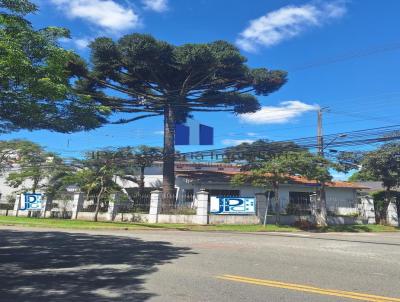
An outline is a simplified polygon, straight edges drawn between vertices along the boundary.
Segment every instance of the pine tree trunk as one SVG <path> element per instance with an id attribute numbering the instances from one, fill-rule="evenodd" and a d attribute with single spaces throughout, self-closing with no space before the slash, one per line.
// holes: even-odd
<path id="1" fill-rule="evenodd" d="M 173 204 L 174 200 L 175 184 L 175 124 L 175 115 L 173 110 L 171 106 L 166 106 L 164 110 L 164 133 L 163 172 L 163 203 L 168 207 Z"/>

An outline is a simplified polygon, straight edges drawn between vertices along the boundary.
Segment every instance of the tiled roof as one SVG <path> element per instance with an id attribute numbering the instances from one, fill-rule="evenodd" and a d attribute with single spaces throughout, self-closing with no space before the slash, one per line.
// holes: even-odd
<path id="1" fill-rule="evenodd" d="M 223 181 L 228 181 L 233 176 L 239 174 L 248 173 L 250 172 L 225 171 L 195 171 L 177 171 L 175 175 L 196 180 Z M 331 182 L 327 182 L 326 185 L 328 187 L 343 188 L 362 189 L 366 189 L 369 187 L 364 186 L 354 183 L 342 181 L 333 181 Z M 294 184 L 298 184 L 316 186 L 318 181 L 308 179 L 300 176 L 291 176 L 289 181 L 286 183 Z"/>

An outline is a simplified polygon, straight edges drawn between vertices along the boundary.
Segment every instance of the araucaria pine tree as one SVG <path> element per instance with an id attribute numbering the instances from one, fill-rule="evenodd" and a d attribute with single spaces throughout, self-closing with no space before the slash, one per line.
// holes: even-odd
<path id="1" fill-rule="evenodd" d="M 118 116 L 110 122 L 123 124 L 151 117 L 162 116 L 164 120 L 163 179 L 163 194 L 173 194 L 175 179 L 174 169 L 175 153 L 175 122 L 183 122 L 194 112 L 230 112 L 236 114 L 255 112 L 261 108 L 256 96 L 265 96 L 279 89 L 286 81 L 286 72 L 259 68 L 252 69 L 246 65 L 246 60 L 235 46 L 225 41 L 220 41 L 204 44 L 187 44 L 176 46 L 143 34 L 129 34 L 116 41 L 103 37 L 91 42 L 91 68 L 76 63 L 74 73 L 80 73 L 80 79 L 77 83 L 77 89 L 92 96 L 98 103 L 111 109 Z"/>

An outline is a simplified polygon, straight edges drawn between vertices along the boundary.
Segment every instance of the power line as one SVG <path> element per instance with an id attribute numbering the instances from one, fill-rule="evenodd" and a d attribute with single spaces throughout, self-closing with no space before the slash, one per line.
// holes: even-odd
<path id="1" fill-rule="evenodd" d="M 350 53 L 344 54 L 331 58 L 324 59 L 319 61 L 313 62 L 290 70 L 290 72 L 295 72 L 309 69 L 322 66 L 355 59 L 372 55 L 385 52 L 394 51 L 400 49 L 400 42 L 396 42 L 390 44 L 382 45 L 361 50 L 355 51 Z"/>

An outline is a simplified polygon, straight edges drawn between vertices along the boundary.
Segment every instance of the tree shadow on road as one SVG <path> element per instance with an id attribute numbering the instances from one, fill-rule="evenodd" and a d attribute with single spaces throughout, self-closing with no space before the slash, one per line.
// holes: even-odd
<path id="1" fill-rule="evenodd" d="M 157 271 L 156 266 L 171 262 L 173 260 L 191 253 L 189 248 L 172 246 L 169 242 L 151 241 L 145 241 L 135 238 L 58 232 L 33 232 L 0 230 L 0 301 L 4 302 L 13 301 L 17 302 L 56 301 L 96 302 L 103 301 L 145 301 L 156 294 L 147 292 L 144 286 L 146 276 Z"/>

